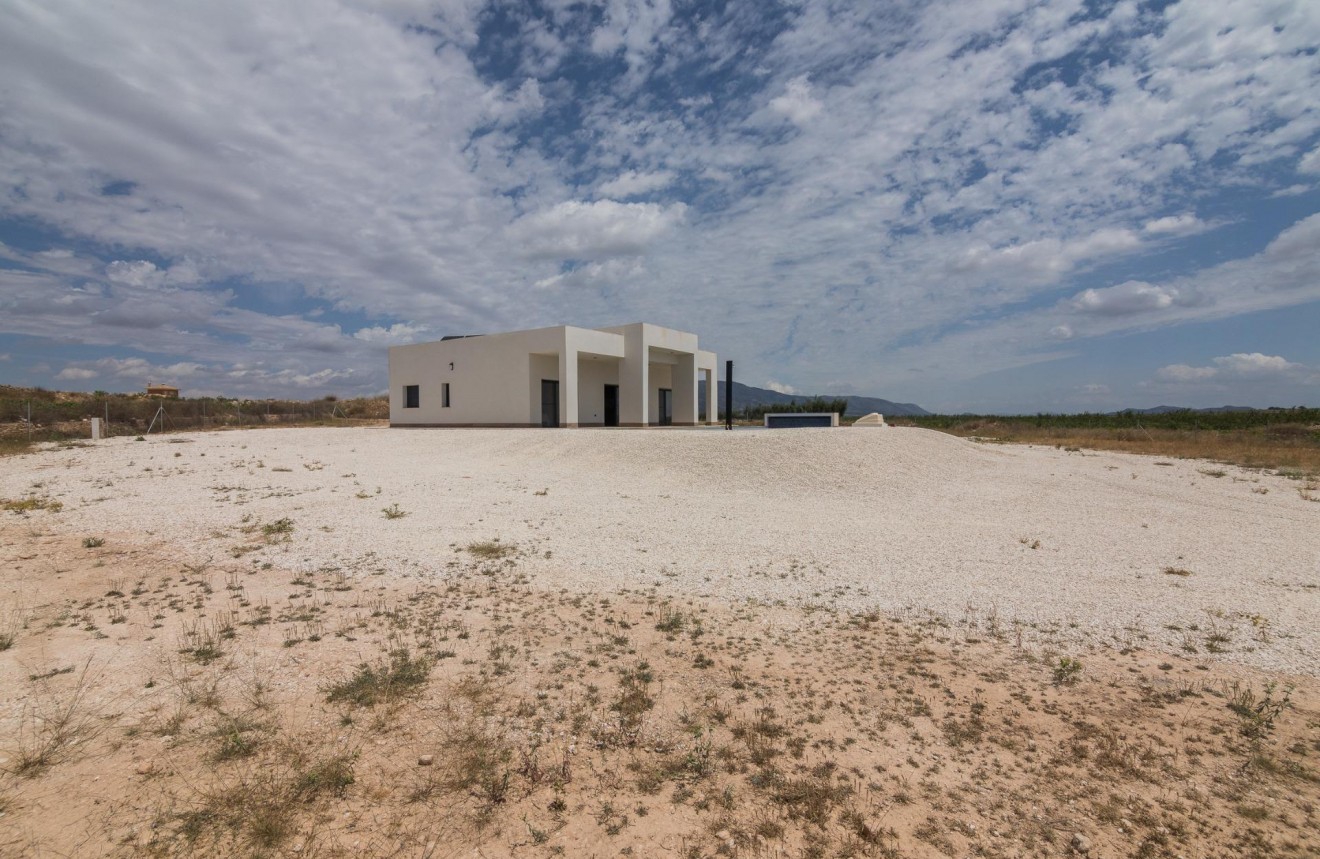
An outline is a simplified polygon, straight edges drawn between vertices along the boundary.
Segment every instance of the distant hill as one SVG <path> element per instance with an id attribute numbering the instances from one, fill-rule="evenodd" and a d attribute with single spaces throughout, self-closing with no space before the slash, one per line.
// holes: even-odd
<path id="1" fill-rule="evenodd" d="M 1145 409 L 1124 409 L 1113 414 L 1164 414 L 1181 412 L 1204 413 L 1218 413 L 1252 411 L 1257 410 L 1252 407 L 1246 407 L 1227 405 L 1219 407 L 1212 407 L 1196 409 L 1187 407 L 1162 405 Z"/>
<path id="2" fill-rule="evenodd" d="M 785 405 L 803 402 L 818 397 L 826 399 L 848 399 L 846 415 L 859 416 L 874 412 L 878 412 L 887 416 L 922 416 L 931 414 L 919 406 L 911 403 L 898 403 L 879 398 L 836 394 L 810 395 L 790 395 L 733 382 L 733 407 L 736 412 L 749 406 L 770 405 Z M 725 382 L 720 381 L 717 390 L 717 408 L 722 411 L 725 401 Z M 699 386 L 699 400 L 704 403 L 705 385 L 703 381 Z"/>

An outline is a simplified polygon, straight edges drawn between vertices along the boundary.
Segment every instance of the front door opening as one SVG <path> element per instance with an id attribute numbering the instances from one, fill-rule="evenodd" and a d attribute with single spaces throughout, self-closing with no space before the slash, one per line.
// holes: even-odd
<path id="1" fill-rule="evenodd" d="M 658 421 L 659 425 L 665 426 L 672 425 L 673 421 L 672 408 L 672 389 L 661 388 L 659 391 L 659 400 L 658 404 L 659 408 Z"/>
<path id="2" fill-rule="evenodd" d="M 543 379 L 541 383 L 541 427 L 559 427 L 559 382 L 555 380 L 547 380 Z"/>
<path id="3" fill-rule="evenodd" d="M 619 385 L 605 384 L 604 389 L 604 425 L 608 427 L 619 427 Z"/>

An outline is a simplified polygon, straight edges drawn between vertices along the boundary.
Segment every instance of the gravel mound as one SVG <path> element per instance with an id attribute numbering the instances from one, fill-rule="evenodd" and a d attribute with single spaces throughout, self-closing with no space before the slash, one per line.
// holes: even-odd
<path id="1" fill-rule="evenodd" d="M 970 631 L 1033 641 L 1078 641 L 1181 650 L 1293 672 L 1320 675 L 1320 505 L 1303 499 L 1294 480 L 1229 466 L 1037 447 L 986 445 L 918 428 L 869 433 L 824 429 L 725 431 L 287 429 L 124 439 L 0 460 L 0 497 L 45 494 L 64 503 L 63 513 L 33 513 L 44 526 L 77 534 L 147 536 L 177 546 L 181 557 L 229 566 L 270 564 L 285 569 L 340 568 L 354 574 L 448 576 L 471 543 L 496 540 L 517 547 L 516 564 L 533 586 L 601 592 L 656 588 L 662 593 L 935 616 Z M 288 541 L 260 541 L 260 524 L 292 519 Z"/>

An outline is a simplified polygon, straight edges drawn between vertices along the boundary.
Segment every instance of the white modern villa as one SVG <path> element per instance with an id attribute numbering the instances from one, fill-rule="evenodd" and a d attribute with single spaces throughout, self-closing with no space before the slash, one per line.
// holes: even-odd
<path id="1" fill-rule="evenodd" d="M 390 422 L 393 427 L 487 427 L 690 426 L 698 423 L 698 381 L 704 377 L 706 423 L 716 421 L 716 354 L 698 349 L 697 335 L 643 323 L 597 329 L 561 326 L 513 332 L 445 338 L 439 341 L 392 347 L 389 351 Z"/>

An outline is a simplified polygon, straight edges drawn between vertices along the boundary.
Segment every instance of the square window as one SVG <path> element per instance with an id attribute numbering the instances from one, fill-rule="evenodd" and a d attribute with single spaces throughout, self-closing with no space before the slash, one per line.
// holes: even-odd
<path id="1" fill-rule="evenodd" d="M 442 408 L 449 408 L 451 404 L 450 401 L 450 383 L 442 383 Z"/>
<path id="2" fill-rule="evenodd" d="M 404 408 L 419 408 L 419 385 L 408 385 L 404 387 Z"/>

